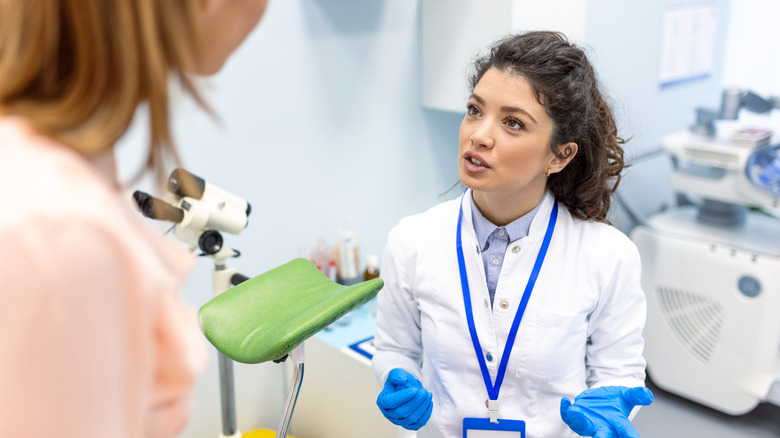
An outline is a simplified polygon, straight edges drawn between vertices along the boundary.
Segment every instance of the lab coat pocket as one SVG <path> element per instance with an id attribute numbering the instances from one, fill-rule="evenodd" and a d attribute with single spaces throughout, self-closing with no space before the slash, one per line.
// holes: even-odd
<path id="1" fill-rule="evenodd" d="M 516 377 L 529 382 L 544 383 L 550 383 L 563 379 L 577 371 L 584 368 L 584 358 L 586 343 L 587 323 L 584 315 L 565 315 L 544 311 L 528 309 L 522 321 L 515 347 L 518 351 Z"/>

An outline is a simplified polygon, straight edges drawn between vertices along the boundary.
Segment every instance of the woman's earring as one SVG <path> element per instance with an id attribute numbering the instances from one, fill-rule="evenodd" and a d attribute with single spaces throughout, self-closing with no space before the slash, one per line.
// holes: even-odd
<path id="1" fill-rule="evenodd" d="M 546 176 L 549 177 L 551 173 L 551 168 L 547 168 L 545 174 L 546 172 Z"/>

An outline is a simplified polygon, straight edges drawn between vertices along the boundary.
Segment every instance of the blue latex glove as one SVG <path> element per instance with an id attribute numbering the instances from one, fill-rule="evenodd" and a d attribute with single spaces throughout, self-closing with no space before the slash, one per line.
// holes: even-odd
<path id="1" fill-rule="evenodd" d="M 609 386 L 597 388 L 587 389 L 575 398 L 574 405 L 568 398 L 562 397 L 560 411 L 562 420 L 575 432 L 581 436 L 591 436 L 595 438 L 640 438 L 639 434 L 627 417 L 636 405 L 650 405 L 653 400 L 653 394 L 649 389 L 642 387 L 631 388 L 620 386 Z"/>
<path id="2" fill-rule="evenodd" d="M 377 405 L 385 417 L 392 423 L 403 427 L 408 430 L 417 430 L 426 424 L 430 417 L 433 409 L 432 396 L 412 374 L 399 368 L 391 370 L 386 381 L 384 388 L 377 398 Z"/>

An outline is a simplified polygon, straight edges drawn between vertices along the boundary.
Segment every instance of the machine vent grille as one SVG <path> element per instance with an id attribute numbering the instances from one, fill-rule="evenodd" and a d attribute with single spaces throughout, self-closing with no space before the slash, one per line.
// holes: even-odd
<path id="1" fill-rule="evenodd" d="M 659 299 L 664 317 L 676 336 L 695 357 L 706 364 L 711 357 L 716 346 L 724 320 L 724 310 L 720 303 L 709 297 L 669 287 L 658 286 L 657 290 Z"/>

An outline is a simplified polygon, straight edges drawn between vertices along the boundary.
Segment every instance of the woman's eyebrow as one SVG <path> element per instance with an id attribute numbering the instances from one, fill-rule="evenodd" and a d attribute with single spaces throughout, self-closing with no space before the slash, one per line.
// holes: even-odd
<path id="1" fill-rule="evenodd" d="M 520 113 L 524 114 L 531 119 L 533 123 L 537 124 L 538 123 L 534 117 L 527 111 L 523 109 L 518 107 L 507 106 L 503 106 L 500 108 L 502 112 L 513 113 Z M 472 93 L 470 98 L 475 100 L 481 105 L 485 105 L 485 100 L 476 94 Z"/>
<path id="2" fill-rule="evenodd" d="M 506 106 L 502 106 L 501 109 L 502 112 L 515 113 L 519 113 L 517 112 L 524 114 L 528 117 L 536 124 L 537 122 L 535 118 L 527 111 L 521 108 L 517 107 Z"/>

